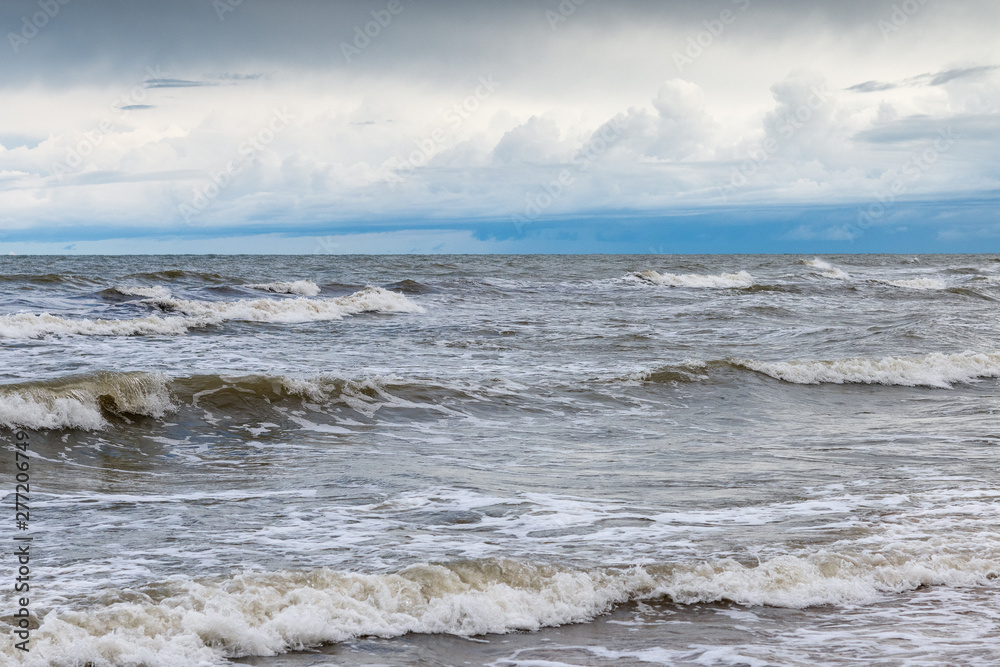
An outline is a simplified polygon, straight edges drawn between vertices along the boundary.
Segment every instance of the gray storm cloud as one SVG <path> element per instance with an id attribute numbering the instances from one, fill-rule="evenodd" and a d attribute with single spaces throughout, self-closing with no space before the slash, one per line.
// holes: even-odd
<path id="1" fill-rule="evenodd" d="M 607 210 L 670 211 L 672 207 L 750 202 L 864 202 L 883 188 L 922 141 L 951 126 L 959 139 L 907 194 L 939 197 L 958 186 L 984 193 L 997 191 L 1000 59 L 994 37 L 1000 16 L 997 2 L 692 0 L 682 2 L 562 0 L 496 2 L 393 0 L 347 2 L 17 0 L 0 5 L 0 95 L 0 226 L 7 230 L 125 224 L 182 230 L 235 229 L 264 220 L 279 224 L 350 224 L 405 217 L 504 218 L 537 209 L 540 217 Z"/>

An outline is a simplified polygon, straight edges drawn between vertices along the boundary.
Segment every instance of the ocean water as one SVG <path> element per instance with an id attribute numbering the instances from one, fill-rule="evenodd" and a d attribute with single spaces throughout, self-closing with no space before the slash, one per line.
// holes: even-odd
<path id="1" fill-rule="evenodd" d="M 495 667 L 585 665 L 995 665 L 1000 663 L 1000 338 L 1000 256 L 757 256 L 359 257 L 0 257 L 0 469 L 8 546 L 13 544 L 13 429 L 26 428 L 31 441 L 32 633 L 30 654 L 13 647 L 11 604 L 0 612 L 0 663 L 15 665 L 490 665 Z M 12 583 L 15 562 L 7 546 L 4 569 Z"/>

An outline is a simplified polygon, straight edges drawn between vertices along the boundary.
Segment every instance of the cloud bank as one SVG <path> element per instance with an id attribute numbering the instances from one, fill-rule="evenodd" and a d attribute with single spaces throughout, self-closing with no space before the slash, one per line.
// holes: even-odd
<path id="1" fill-rule="evenodd" d="M 996 248 L 1000 232 L 996 201 L 1000 186 L 1000 59 L 995 38 L 1000 8 L 995 2 L 918 0 L 849 2 L 738 0 L 612 3 L 590 0 L 424 2 L 407 0 L 352 2 L 233 0 L 159 2 L 57 0 L 13 1 L 0 8 L 0 95 L 0 250 L 62 252 L 188 249 L 301 252 L 399 251 L 731 251 L 738 238 L 757 251 Z"/>

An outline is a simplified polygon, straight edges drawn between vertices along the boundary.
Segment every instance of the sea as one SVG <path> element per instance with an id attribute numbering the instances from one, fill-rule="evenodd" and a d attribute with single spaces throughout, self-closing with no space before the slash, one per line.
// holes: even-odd
<path id="1" fill-rule="evenodd" d="M 0 665 L 99 667 L 384 665 L 530 667 L 661 665 L 996 666 L 1000 654 L 1000 255 L 688 256 L 8 256 L 0 258 L 0 556 L 4 607 L 0 612 Z M 15 595 L 16 549 L 30 543 L 30 592 Z M 26 443 L 31 488 L 17 499 L 17 437 Z M 29 643 L 17 648 L 22 594 L 27 603 Z M 15 525 L 15 502 L 31 508 L 22 528 Z"/>

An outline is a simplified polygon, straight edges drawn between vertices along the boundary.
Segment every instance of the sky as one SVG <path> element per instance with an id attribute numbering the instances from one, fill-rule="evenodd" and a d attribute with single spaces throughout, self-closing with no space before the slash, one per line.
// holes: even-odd
<path id="1" fill-rule="evenodd" d="M 1000 4 L 994 0 L 284 0 L 3 0 L 0 17 L 0 254 L 197 253 L 711 253 L 1000 252 Z"/>

